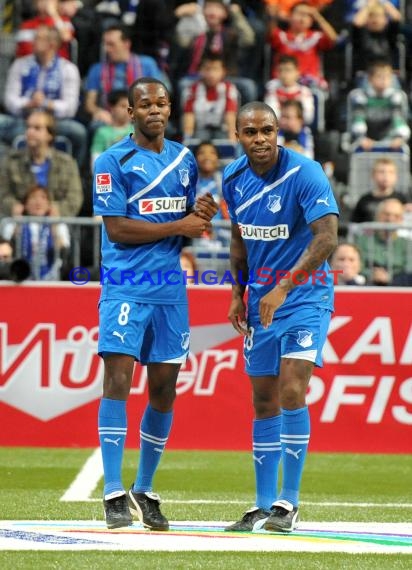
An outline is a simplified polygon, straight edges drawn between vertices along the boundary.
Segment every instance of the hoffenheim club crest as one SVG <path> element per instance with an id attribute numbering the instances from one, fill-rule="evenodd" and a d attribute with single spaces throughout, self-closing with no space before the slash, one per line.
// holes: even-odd
<path id="1" fill-rule="evenodd" d="M 281 210 L 281 206 L 280 201 L 281 197 L 277 195 L 269 195 L 268 200 L 267 208 L 273 213 L 275 213 Z"/>
<path id="2" fill-rule="evenodd" d="M 312 346 L 313 342 L 312 338 L 313 334 L 312 332 L 307 330 L 302 330 L 304 331 L 298 331 L 298 335 L 297 344 L 298 344 L 304 348 L 308 348 L 308 347 Z"/>
<path id="3" fill-rule="evenodd" d="M 181 345 L 183 350 L 187 350 L 189 349 L 190 339 L 190 332 L 184 332 L 186 333 L 182 333 L 182 340 Z"/>
<path id="4" fill-rule="evenodd" d="M 189 184 L 189 173 L 188 169 L 181 169 L 179 170 L 180 180 L 181 182 L 184 187 L 187 187 Z"/>

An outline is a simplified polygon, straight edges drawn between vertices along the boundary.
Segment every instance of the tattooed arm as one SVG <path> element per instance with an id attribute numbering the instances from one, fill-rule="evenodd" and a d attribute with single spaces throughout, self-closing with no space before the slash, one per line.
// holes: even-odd
<path id="1" fill-rule="evenodd" d="M 274 312 L 283 304 L 288 293 L 302 281 L 304 280 L 306 276 L 316 270 L 331 254 L 337 246 L 337 236 L 338 220 L 337 216 L 333 214 L 329 214 L 314 221 L 310 226 L 311 230 L 313 234 L 313 238 L 304 252 L 297 262 L 289 271 L 289 275 L 284 277 L 270 292 L 263 296 L 260 302 L 260 318 L 262 325 L 266 328 L 271 324 Z"/>
<path id="2" fill-rule="evenodd" d="M 331 254 L 337 246 L 337 236 L 338 220 L 337 216 L 332 213 L 314 221 L 310 226 L 314 237 L 305 251 L 295 265 L 290 270 L 291 277 L 281 280 L 279 283 L 286 293 L 288 292 L 299 284 L 299 277 L 296 272 L 302 271 L 301 281 L 305 280 L 303 271 L 309 274 L 316 270 L 324 261 L 328 259 Z M 296 277 L 292 280 L 294 273 Z"/>

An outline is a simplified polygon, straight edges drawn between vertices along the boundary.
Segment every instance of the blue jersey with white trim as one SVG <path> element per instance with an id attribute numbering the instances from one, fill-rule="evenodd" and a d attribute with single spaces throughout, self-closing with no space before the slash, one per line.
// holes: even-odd
<path id="1" fill-rule="evenodd" d="M 288 149 L 279 146 L 278 160 L 272 169 L 263 176 L 256 174 L 250 167 L 247 156 L 243 155 L 225 168 L 223 178 L 223 192 L 232 222 L 238 225 L 247 251 L 248 266 L 251 277 L 248 287 L 248 318 L 251 323 L 259 320 L 259 299 L 274 287 L 277 280 L 294 266 L 313 238 L 309 224 L 328 214 L 340 214 L 328 180 L 319 163 Z M 276 316 L 288 315 L 304 304 L 311 304 L 333 311 L 333 278 L 326 260 L 313 275 L 309 275 L 306 283 L 297 286 L 289 292 L 284 303 L 276 312 Z"/>
<path id="2" fill-rule="evenodd" d="M 194 205 L 197 179 L 197 166 L 193 155 L 187 147 L 165 139 L 163 150 L 159 153 L 138 146 L 131 137 L 127 136 L 100 155 L 95 161 L 93 191 L 94 214 L 102 216 L 119 216 L 156 223 L 172 222 L 187 216 L 187 209 Z M 104 224 L 102 230 L 102 257 L 101 274 L 102 290 L 101 299 L 119 299 L 158 304 L 181 304 L 186 302 L 186 288 L 180 273 L 180 255 L 182 244 L 182 236 L 176 236 L 141 244 L 126 244 L 110 242 Z"/>

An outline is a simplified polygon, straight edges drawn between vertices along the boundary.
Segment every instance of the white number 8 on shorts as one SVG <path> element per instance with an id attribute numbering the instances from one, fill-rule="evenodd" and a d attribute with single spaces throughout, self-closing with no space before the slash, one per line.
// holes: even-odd
<path id="1" fill-rule="evenodd" d="M 244 348 L 246 351 L 250 351 L 253 347 L 253 341 L 254 331 L 255 331 L 254 327 L 249 327 L 248 334 L 249 335 L 244 338 Z"/>
<path id="2" fill-rule="evenodd" d="M 129 304 L 125 302 L 121 304 L 120 311 L 118 318 L 118 324 L 123 326 L 127 324 L 128 322 L 128 316 L 131 308 Z"/>

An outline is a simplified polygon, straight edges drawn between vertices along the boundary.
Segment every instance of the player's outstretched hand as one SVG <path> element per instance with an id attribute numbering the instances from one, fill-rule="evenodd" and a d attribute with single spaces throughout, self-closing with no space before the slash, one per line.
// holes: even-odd
<path id="1" fill-rule="evenodd" d="M 285 290 L 278 286 L 270 291 L 260 299 L 259 308 L 260 321 L 263 327 L 267 328 L 271 325 L 275 311 L 284 303 L 287 294 Z"/>
<path id="2" fill-rule="evenodd" d="M 185 217 L 180 220 L 180 228 L 179 233 L 184 236 L 191 238 L 198 238 L 202 237 L 205 232 L 210 232 L 212 227 L 211 222 L 202 218 L 196 213 L 191 213 Z"/>
<path id="3" fill-rule="evenodd" d="M 204 195 L 200 196 L 196 199 L 195 207 L 195 211 L 197 215 L 205 220 L 209 221 L 215 216 L 218 211 L 218 205 L 215 201 L 213 197 L 210 193 L 205 193 Z"/>
<path id="4" fill-rule="evenodd" d="M 231 304 L 229 310 L 228 317 L 236 331 L 243 336 L 247 336 L 248 330 L 246 319 L 246 315 L 245 304 L 241 298 L 232 299 Z"/>

